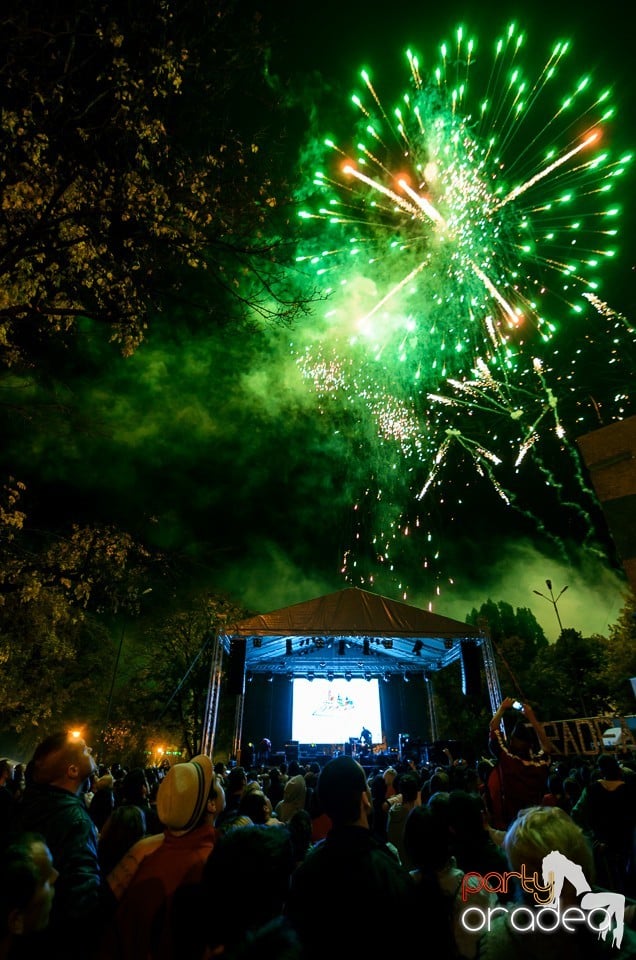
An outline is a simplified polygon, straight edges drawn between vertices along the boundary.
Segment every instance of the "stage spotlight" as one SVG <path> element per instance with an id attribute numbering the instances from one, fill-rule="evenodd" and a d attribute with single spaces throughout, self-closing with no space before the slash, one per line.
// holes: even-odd
<path id="1" fill-rule="evenodd" d="M 291 656 L 293 653 L 293 648 L 292 639 L 287 637 L 286 642 L 286 656 Z"/>
<path id="2" fill-rule="evenodd" d="M 247 672 L 246 677 L 246 681 L 249 683 L 253 682 L 254 676 L 252 672 Z"/>
<path id="3" fill-rule="evenodd" d="M 313 672 L 307 674 L 307 680 L 311 682 L 312 681 L 314 680 L 314 674 Z"/>
<path id="4" fill-rule="evenodd" d="M 404 683 L 408 683 L 410 682 L 410 678 L 408 677 L 406 673 L 403 675 L 403 679 Z"/>
<path id="5" fill-rule="evenodd" d="M 413 651 L 412 649 L 413 654 L 419 656 L 424 645 L 422 640 L 416 639 L 413 646 Z"/>
<path id="6" fill-rule="evenodd" d="M 444 640 L 444 648 L 447 650 L 451 650 L 453 647 L 453 640 L 449 638 L 448 638 Z"/>
<path id="7" fill-rule="evenodd" d="M 352 677 L 352 675 L 350 672 L 346 672 L 345 675 L 345 680 L 347 681 L 351 681 Z"/>
<path id="8" fill-rule="evenodd" d="M 329 671 L 327 675 L 327 678 L 329 682 L 333 682 L 334 678 L 334 676 L 333 672 Z"/>
<path id="9" fill-rule="evenodd" d="M 371 681 L 371 675 L 369 672 L 365 672 L 364 677 L 365 680 L 367 681 Z"/>
<path id="10" fill-rule="evenodd" d="M 368 638 L 363 639 L 363 654 L 367 657 L 370 653 L 370 642 Z"/>
<path id="11" fill-rule="evenodd" d="M 390 680 L 390 674 L 386 673 L 383 676 L 383 681 L 388 683 Z"/>
<path id="12" fill-rule="evenodd" d="M 273 675 L 272 673 L 268 673 L 266 676 L 266 681 L 270 683 L 274 682 L 273 681 Z"/>

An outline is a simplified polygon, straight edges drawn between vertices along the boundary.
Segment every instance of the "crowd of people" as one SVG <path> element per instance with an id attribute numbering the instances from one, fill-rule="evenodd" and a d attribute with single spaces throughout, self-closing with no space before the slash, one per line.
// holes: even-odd
<path id="1" fill-rule="evenodd" d="M 636 956 L 636 770 L 613 756 L 554 758 L 531 706 L 525 705 L 514 727 L 505 728 L 514 711 L 507 697 L 493 716 L 483 756 L 475 764 L 449 755 L 440 766 L 406 759 L 393 766 L 364 767 L 352 756 L 338 756 L 325 763 L 261 763 L 248 769 L 203 755 L 163 768 L 100 767 L 84 740 L 58 731 L 40 742 L 25 770 L 0 760 L 0 960 L 48 956 L 73 960 L 203 960 L 213 957 L 306 960 L 359 956 L 386 958 L 403 939 L 440 958 L 583 958 Z M 546 930 L 536 917 L 548 907 L 555 920 Z"/>

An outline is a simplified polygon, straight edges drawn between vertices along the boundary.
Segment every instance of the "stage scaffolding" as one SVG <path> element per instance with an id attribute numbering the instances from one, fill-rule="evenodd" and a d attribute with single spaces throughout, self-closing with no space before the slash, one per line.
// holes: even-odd
<path id="1" fill-rule="evenodd" d="M 212 653 L 210 671 L 210 679 L 202 730 L 201 752 L 213 757 L 220 696 L 223 660 L 223 643 L 216 632 L 212 644 Z M 487 621 L 479 621 L 479 628 L 483 664 L 492 713 L 496 712 L 502 698 L 500 685 L 489 628 Z M 234 727 L 232 746 L 232 756 L 238 760 L 241 751 L 245 694 L 245 666 L 243 676 L 242 693 L 236 696 Z M 434 692 L 433 675 L 429 673 L 425 684 L 430 731 L 430 741 L 439 740 L 439 734 Z"/>
<path id="2" fill-rule="evenodd" d="M 482 637 L 482 654 L 492 713 L 496 712 L 502 700 L 501 690 L 500 685 L 489 628 L 488 622 L 480 619 L 479 626 Z"/>
<path id="3" fill-rule="evenodd" d="M 221 687 L 223 656 L 223 645 L 219 635 L 216 631 L 212 643 L 212 650 L 209 685 L 204 715 L 201 742 L 201 753 L 212 757 L 214 753 L 214 747 Z"/>

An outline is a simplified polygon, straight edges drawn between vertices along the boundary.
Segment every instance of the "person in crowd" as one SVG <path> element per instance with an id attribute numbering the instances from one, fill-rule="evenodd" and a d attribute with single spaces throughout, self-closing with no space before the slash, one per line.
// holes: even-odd
<path id="1" fill-rule="evenodd" d="M 305 801 L 305 808 L 308 812 L 312 805 L 313 798 L 316 788 L 320 768 L 318 764 L 312 763 L 309 768 L 305 771 L 304 776 L 306 786 Z"/>
<path id="2" fill-rule="evenodd" d="M 405 773 L 399 775 L 399 801 L 392 804 L 388 812 L 387 829 L 387 840 L 395 849 L 401 863 L 410 869 L 411 865 L 408 861 L 408 857 L 404 845 L 404 830 L 407 818 L 414 806 L 419 803 L 420 780 L 414 773 Z"/>
<path id="3" fill-rule="evenodd" d="M 394 955 L 396 931 L 402 930 L 405 921 L 411 914 L 410 899 L 414 888 L 408 873 L 390 852 L 372 836 L 369 824 L 372 807 L 366 776 L 363 767 L 352 758 L 342 755 L 327 761 L 319 776 L 317 790 L 323 806 L 333 825 L 326 838 L 311 849 L 304 860 L 293 872 L 286 907 L 286 913 L 302 944 L 306 960 L 323 960 L 326 955 L 338 960 L 355 956 L 380 957 Z M 340 925 L 336 937 L 330 923 L 321 920 L 346 906 L 348 921 Z M 381 923 L 372 923 L 374 906 L 381 905 Z"/>
<path id="4" fill-rule="evenodd" d="M 267 796 L 269 793 L 270 777 L 268 768 L 262 768 L 260 773 L 259 780 L 261 787 Z"/>
<path id="5" fill-rule="evenodd" d="M 306 784 L 304 776 L 300 773 L 296 773 L 289 778 L 285 785 L 283 795 L 283 799 L 276 805 L 275 810 L 276 815 L 281 822 L 286 823 L 296 811 L 305 807 Z"/>
<path id="6" fill-rule="evenodd" d="M 225 790 L 225 780 L 227 776 L 227 769 L 224 761 L 217 761 L 214 765 L 214 771 L 216 782 L 219 785 Z"/>
<path id="7" fill-rule="evenodd" d="M 163 772 L 156 766 L 150 766 L 145 768 L 146 781 L 149 790 L 147 799 L 152 809 L 155 810 L 156 797 L 160 783 L 164 776 Z"/>
<path id="8" fill-rule="evenodd" d="M 216 827 L 221 827 L 225 819 L 228 819 L 237 813 L 240 802 L 247 786 L 247 776 L 245 770 L 241 765 L 231 768 L 225 779 L 225 805 L 223 810 L 218 814 L 216 822 Z"/>
<path id="9" fill-rule="evenodd" d="M 547 806 L 558 806 L 570 813 L 570 805 L 563 788 L 563 779 L 560 773 L 553 771 L 548 775 L 547 786 L 547 792 L 541 800 L 541 804 Z"/>
<path id="10" fill-rule="evenodd" d="M 468 793 L 477 797 L 482 801 L 481 784 L 480 778 L 476 768 L 474 765 L 468 765 L 464 770 L 463 778 L 464 782 L 463 790 Z"/>
<path id="11" fill-rule="evenodd" d="M 506 697 L 502 702 L 490 721 L 489 732 L 489 749 L 497 761 L 487 782 L 491 808 L 491 825 L 497 829 L 505 830 L 514 819 L 520 809 L 539 804 L 546 792 L 548 775 L 551 763 L 551 745 L 531 706 L 526 703 L 521 706 L 522 718 L 518 718 L 507 741 L 500 726 L 506 713 L 513 708 L 514 698 Z M 537 751 L 537 740 L 540 747 Z"/>
<path id="12" fill-rule="evenodd" d="M 108 818 L 109 818 L 115 807 L 114 782 L 112 775 L 107 773 L 98 778 L 95 782 L 94 787 L 94 794 L 88 809 L 89 815 L 93 821 L 99 834 Z"/>
<path id="13" fill-rule="evenodd" d="M 447 806 L 447 818 L 449 834 L 450 850 L 460 870 L 466 873 L 476 872 L 482 875 L 490 873 L 500 874 L 507 869 L 506 857 L 502 847 L 494 842 L 487 828 L 486 814 L 479 795 L 456 789 L 449 792 Z"/>
<path id="14" fill-rule="evenodd" d="M 283 799 L 284 785 L 281 776 L 280 770 L 276 766 L 269 769 L 269 784 L 266 791 L 271 803 L 273 809 L 275 810 L 278 803 Z"/>
<path id="15" fill-rule="evenodd" d="M 122 781 L 119 804 L 123 805 L 128 804 L 136 805 L 144 814 L 147 834 L 154 834 L 161 831 L 162 826 L 155 807 L 150 802 L 150 789 L 145 770 L 140 767 L 135 767 L 126 773 Z"/>
<path id="16" fill-rule="evenodd" d="M 317 785 L 318 780 L 316 780 L 316 786 L 313 790 L 308 811 L 311 817 L 312 833 L 311 837 L 312 844 L 324 839 L 332 826 L 332 821 L 325 811 L 318 792 Z"/>
<path id="17" fill-rule="evenodd" d="M 293 849 L 287 829 L 268 829 L 262 826 L 249 825 L 222 833 L 205 865 L 201 881 L 183 885 L 174 893 L 172 939 L 166 945 L 166 957 L 177 957 L 181 960 L 199 960 L 203 957 L 221 955 L 230 957 L 264 925 L 277 918 L 289 930 L 289 924 L 281 919 L 294 865 Z M 271 960 L 279 960 L 279 955 L 274 953 Z"/>
<path id="18" fill-rule="evenodd" d="M 237 812 L 235 812 L 223 820 L 220 826 L 217 828 L 219 835 L 224 835 L 230 831 L 248 826 L 254 826 L 254 824 L 250 817 L 245 814 Z"/>
<path id="19" fill-rule="evenodd" d="M 97 768 L 90 749 L 82 737 L 74 737 L 65 731 L 59 731 L 45 738 L 36 748 L 29 765 L 30 775 L 22 800 L 16 807 L 12 823 L 12 832 L 35 832 L 43 836 L 52 856 L 54 865 L 59 874 L 46 939 L 47 953 L 66 958 L 87 957 L 91 953 L 95 937 L 110 918 L 116 903 L 109 885 L 102 878 L 97 849 L 97 831 L 83 800 L 84 785 Z M 75 934 L 70 943 L 68 935 L 70 925 Z"/>
<path id="20" fill-rule="evenodd" d="M 85 782 L 82 791 L 82 798 L 88 811 L 94 797 L 95 785 L 98 778 L 98 769 L 96 768 Z"/>
<path id="21" fill-rule="evenodd" d="M 132 846 L 144 837 L 147 833 L 147 826 L 143 810 L 135 804 L 123 804 L 113 810 L 103 826 L 98 839 L 98 856 L 103 876 L 108 877 Z"/>
<path id="22" fill-rule="evenodd" d="M 286 773 L 286 781 L 292 777 L 296 776 L 300 774 L 304 775 L 304 770 L 297 759 L 293 758 L 288 763 Z"/>
<path id="23" fill-rule="evenodd" d="M 450 789 L 450 778 L 448 773 L 443 769 L 438 767 L 432 773 L 428 780 L 423 784 L 421 793 L 422 797 L 422 802 L 427 803 L 436 793 L 448 793 Z"/>
<path id="24" fill-rule="evenodd" d="M 585 788 L 571 812 L 572 818 L 586 833 L 593 847 L 597 882 L 602 886 L 620 893 L 626 892 L 628 870 L 633 851 L 633 839 L 636 826 L 636 796 L 633 786 L 633 781 L 627 782 L 618 761 L 613 755 L 603 754 L 597 760 L 597 774 Z"/>
<path id="25" fill-rule="evenodd" d="M 12 778 L 7 784 L 7 786 L 16 801 L 20 800 L 23 794 L 26 785 L 25 774 L 26 764 L 19 762 L 14 766 Z"/>
<path id="26" fill-rule="evenodd" d="M 488 782 L 494 766 L 494 759 L 489 757 L 481 757 L 477 762 L 476 767 L 478 778 L 478 787 L 480 796 L 485 810 L 490 820 L 492 817 L 492 811 L 490 798 L 488 788 Z"/>
<path id="27" fill-rule="evenodd" d="M 33 939 L 34 934 L 42 935 L 48 925 L 58 874 L 53 865 L 51 853 L 43 837 L 38 834 L 28 832 L 15 835 L 0 852 L 0 957 L 4 960 L 30 960 L 41 955 L 42 939 Z"/>
<path id="28" fill-rule="evenodd" d="M 407 817 L 404 833 L 404 843 L 408 859 L 414 866 L 410 873 L 416 888 L 414 913 L 422 929 L 435 930 L 438 955 L 445 958 L 465 957 L 472 958 L 477 956 L 479 940 L 478 932 L 470 932 L 461 921 L 466 905 L 462 898 L 462 885 L 465 874 L 457 865 L 451 849 L 449 827 L 449 794 L 438 793 L 425 805 L 415 806 Z M 483 891 L 471 898 L 470 906 L 477 904 L 487 910 L 496 905 L 496 896 Z"/>
<path id="29" fill-rule="evenodd" d="M 386 796 L 385 801 L 387 804 L 387 813 L 391 799 L 398 793 L 395 783 L 398 773 L 394 767 L 390 766 L 384 770 L 383 775 L 386 785 Z"/>
<path id="30" fill-rule="evenodd" d="M 505 834 L 504 847 L 510 871 L 537 878 L 543 884 L 546 876 L 551 873 L 553 886 L 553 901 L 560 917 L 571 908 L 580 912 L 604 905 L 610 909 L 604 915 L 621 926 L 620 937 L 613 943 L 615 931 L 602 937 L 596 930 L 604 920 L 603 914 L 599 913 L 594 924 L 579 922 L 568 924 L 529 924 L 515 920 L 514 910 L 515 906 L 527 906 L 532 912 L 537 906 L 534 884 L 516 885 L 516 898 L 494 916 L 480 938 L 479 960 L 508 960 L 512 957 L 522 957 L 526 960 L 592 960 L 611 957 L 617 960 L 636 956 L 636 939 L 629 925 L 633 918 L 619 917 L 616 912 L 617 902 L 610 899 L 616 895 L 594 888 L 594 862 L 591 847 L 582 830 L 567 812 L 556 806 L 534 806 L 520 811 Z"/>
<path id="31" fill-rule="evenodd" d="M 563 790 L 567 805 L 567 812 L 571 812 L 574 806 L 580 797 L 583 790 L 583 784 L 575 772 L 570 772 L 567 777 L 563 780 Z"/>
<path id="32" fill-rule="evenodd" d="M 286 825 L 288 830 L 292 845 L 294 854 L 294 862 L 296 866 L 303 862 L 312 845 L 312 821 L 309 812 L 304 809 L 295 811 L 290 818 Z"/>
<path id="33" fill-rule="evenodd" d="M 111 772 L 114 782 L 113 786 L 115 798 L 115 805 L 117 806 L 122 803 L 123 791 L 123 784 L 127 771 L 119 762 L 114 762 L 111 767 Z"/>
<path id="34" fill-rule="evenodd" d="M 270 826 L 271 825 L 280 826 L 281 822 L 276 818 L 272 816 L 272 809 L 269 799 L 259 787 L 257 782 L 249 784 L 240 801 L 237 811 L 238 815 L 248 816 L 253 824 Z"/>
<path id="35" fill-rule="evenodd" d="M 120 901 L 112 924 L 102 940 L 99 957 L 109 960 L 116 956 L 120 960 L 153 960 L 161 955 L 162 945 L 170 935 L 172 898 L 176 889 L 183 883 L 194 883 L 201 879 L 204 866 L 219 837 L 214 823 L 224 804 L 223 788 L 215 784 L 212 762 L 208 756 L 198 755 L 190 761 L 175 764 L 162 781 L 157 794 L 157 811 L 164 828 L 163 841 L 141 860 Z M 128 853 L 135 856 L 137 844 Z M 139 842 L 143 847 L 146 838 Z"/>
<path id="36" fill-rule="evenodd" d="M 207 947 L 211 950 L 217 949 L 222 945 L 227 951 L 243 940 L 247 931 L 255 931 L 274 918 L 282 915 L 291 877 L 295 865 L 293 847 L 287 830 L 269 830 L 253 826 L 225 835 L 207 862 L 204 872 L 204 881 L 210 894 L 208 902 L 213 905 L 218 922 L 207 926 Z M 237 891 L 240 891 L 241 903 L 240 916 L 235 909 Z"/>
<path id="37" fill-rule="evenodd" d="M 382 773 L 377 773 L 371 777 L 370 786 L 370 792 L 372 803 L 371 830 L 376 839 L 383 844 L 387 842 L 388 804 L 386 803 L 387 795 L 387 783 Z"/>

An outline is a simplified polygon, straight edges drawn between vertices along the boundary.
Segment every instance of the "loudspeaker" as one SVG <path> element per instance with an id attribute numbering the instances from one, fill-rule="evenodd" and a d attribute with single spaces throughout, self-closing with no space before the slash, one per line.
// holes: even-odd
<path id="1" fill-rule="evenodd" d="M 246 642 L 246 638 L 232 638 L 230 648 L 227 677 L 227 688 L 229 693 L 233 695 L 239 696 L 244 694 L 245 684 L 245 672 Z"/>
<path id="2" fill-rule="evenodd" d="M 462 690 L 463 694 L 469 696 L 478 696 L 481 691 L 481 681 L 480 664 L 481 656 L 479 646 L 473 641 L 462 640 L 461 643 L 461 658 Z"/>

